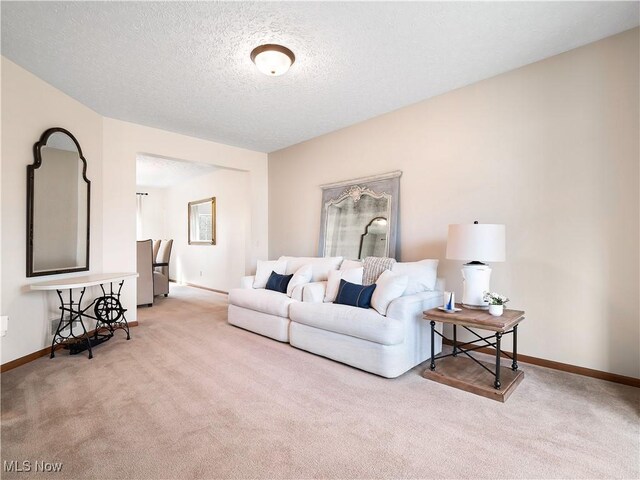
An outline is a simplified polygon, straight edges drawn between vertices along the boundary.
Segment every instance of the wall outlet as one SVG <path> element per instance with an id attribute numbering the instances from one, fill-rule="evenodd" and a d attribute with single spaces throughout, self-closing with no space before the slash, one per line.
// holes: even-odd
<path id="1" fill-rule="evenodd" d="M 200 277 L 202 277 L 202 271 L 198 272 L 200 273 Z"/>
<path id="2" fill-rule="evenodd" d="M 8 328 L 8 321 L 9 317 L 7 316 L 0 316 L 0 336 L 4 337 L 6 335 Z"/>

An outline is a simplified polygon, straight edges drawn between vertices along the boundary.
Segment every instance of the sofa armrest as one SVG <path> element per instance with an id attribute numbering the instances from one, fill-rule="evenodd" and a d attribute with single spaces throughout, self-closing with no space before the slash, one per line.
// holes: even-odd
<path id="1" fill-rule="evenodd" d="M 325 280 L 321 282 L 314 282 L 303 285 L 303 290 L 302 301 L 312 303 L 323 303 L 325 295 L 327 283 Z"/>
<path id="2" fill-rule="evenodd" d="M 427 360 L 432 354 L 431 343 L 431 323 L 423 318 L 423 312 L 441 305 L 443 298 L 441 291 L 427 291 L 411 295 L 403 296 L 391 302 L 387 310 L 387 317 L 402 321 L 404 328 L 404 342 L 413 366 Z M 438 335 L 434 335 L 434 355 L 442 350 L 442 338 Z M 438 333 L 442 333 L 443 329 L 442 323 L 436 322 L 435 329 Z"/>
<path id="3" fill-rule="evenodd" d="M 442 277 L 438 277 L 436 281 L 436 283 L 434 289 L 436 291 L 444 292 L 445 291 L 446 283 L 445 279 Z"/>
<path id="4" fill-rule="evenodd" d="M 424 311 L 442 305 L 443 298 L 441 291 L 427 291 L 411 295 L 403 296 L 396 299 L 391 302 L 387 310 L 387 317 L 402 320 L 406 322 L 412 322 L 416 319 L 422 319 Z"/>
<path id="5" fill-rule="evenodd" d="M 252 289 L 255 277 L 256 276 L 245 276 L 240 278 L 240 288 L 247 289 Z"/>
<path id="6" fill-rule="evenodd" d="M 304 287 L 308 284 L 301 284 L 296 286 L 295 286 L 292 292 L 291 298 L 294 300 L 298 301 L 302 301 L 303 297 L 303 293 Z"/>

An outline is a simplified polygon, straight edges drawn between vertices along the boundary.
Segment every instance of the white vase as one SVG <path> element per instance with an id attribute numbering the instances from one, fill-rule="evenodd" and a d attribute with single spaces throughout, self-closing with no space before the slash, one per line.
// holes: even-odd
<path id="1" fill-rule="evenodd" d="M 489 313 L 494 316 L 501 316 L 503 313 L 504 309 L 504 305 L 489 305 Z"/>

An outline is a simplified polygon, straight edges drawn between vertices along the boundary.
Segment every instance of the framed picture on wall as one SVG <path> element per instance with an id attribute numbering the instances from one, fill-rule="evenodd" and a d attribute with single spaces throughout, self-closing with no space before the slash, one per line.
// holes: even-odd
<path id="1" fill-rule="evenodd" d="M 188 241 L 189 245 L 216 245 L 216 198 L 212 197 L 201 200 L 189 202 L 188 207 Z"/>

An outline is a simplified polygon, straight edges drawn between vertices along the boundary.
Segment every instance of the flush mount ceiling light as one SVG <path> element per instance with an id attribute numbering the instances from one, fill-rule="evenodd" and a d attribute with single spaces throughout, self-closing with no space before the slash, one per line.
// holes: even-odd
<path id="1" fill-rule="evenodd" d="M 267 44 L 256 47 L 252 51 L 250 57 L 259 70 L 263 73 L 270 76 L 278 76 L 287 72 L 290 67 L 295 61 L 295 55 L 291 50 L 283 46 L 275 44 Z"/>

